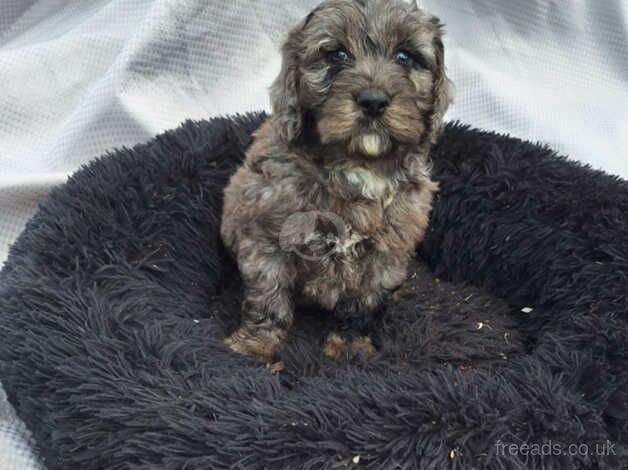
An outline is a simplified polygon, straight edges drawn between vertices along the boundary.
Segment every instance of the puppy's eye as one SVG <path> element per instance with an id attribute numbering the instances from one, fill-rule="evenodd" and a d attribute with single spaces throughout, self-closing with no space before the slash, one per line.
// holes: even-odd
<path id="1" fill-rule="evenodd" d="M 329 59 L 334 63 L 339 64 L 343 64 L 349 62 L 350 58 L 349 54 L 346 50 L 342 49 L 338 49 L 329 53 Z"/>
<path id="2" fill-rule="evenodd" d="M 399 50 L 395 55 L 395 61 L 399 64 L 403 66 L 405 68 L 412 68 L 414 65 L 414 61 L 409 53 L 403 50 Z"/>

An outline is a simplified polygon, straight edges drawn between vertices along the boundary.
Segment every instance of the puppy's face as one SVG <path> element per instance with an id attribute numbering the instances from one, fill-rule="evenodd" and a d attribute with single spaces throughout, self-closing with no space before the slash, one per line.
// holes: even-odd
<path id="1" fill-rule="evenodd" d="M 449 82 L 445 74 L 440 21 L 418 9 L 415 4 L 397 0 L 326 0 L 291 31 L 283 47 L 282 71 L 271 88 L 271 99 L 280 137 L 288 142 L 295 142 L 303 132 L 304 122 L 311 123 L 313 133 L 322 145 L 345 145 L 349 154 L 369 158 L 383 158 L 397 148 L 415 149 L 423 142 L 433 143 L 437 137 L 444 113 L 451 101 Z"/>

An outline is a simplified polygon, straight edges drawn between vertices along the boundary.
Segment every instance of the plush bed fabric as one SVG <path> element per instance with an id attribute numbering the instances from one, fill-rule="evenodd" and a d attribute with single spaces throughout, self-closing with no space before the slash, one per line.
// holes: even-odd
<path id="1" fill-rule="evenodd" d="M 279 373 L 227 351 L 221 340 L 238 322 L 240 284 L 234 264 L 224 252 L 218 233 L 222 191 L 264 115 L 253 115 L 188 123 L 145 144 L 112 153 L 88 165 L 51 194 L 14 245 L 0 278 L 0 373 L 9 399 L 32 432 L 48 469 L 294 469 L 298 468 L 445 469 L 628 469 L 628 317 L 628 183 L 561 158 L 547 148 L 451 123 L 434 152 L 434 175 L 441 185 L 428 234 L 406 283 L 390 301 L 376 339 L 380 350 L 372 360 L 331 361 L 320 354 L 320 342 L 330 325 L 320 313 L 300 314 L 291 340 L 281 355 L 286 369 Z"/>

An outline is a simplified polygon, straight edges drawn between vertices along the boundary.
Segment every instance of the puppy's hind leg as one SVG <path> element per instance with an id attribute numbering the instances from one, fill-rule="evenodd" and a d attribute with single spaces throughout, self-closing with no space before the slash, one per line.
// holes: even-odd
<path id="1" fill-rule="evenodd" d="M 226 339 L 225 343 L 234 351 L 257 359 L 264 362 L 271 362 L 275 353 L 286 339 L 293 320 L 293 305 L 292 292 L 295 276 L 294 268 L 279 247 L 269 244 L 256 244 L 255 250 L 243 250 L 238 253 L 238 263 L 245 285 L 245 298 L 242 305 L 241 326 Z"/>
<path id="2" fill-rule="evenodd" d="M 385 310 L 384 302 L 389 292 L 401 284 L 406 276 L 407 262 L 408 256 L 402 253 L 384 252 L 374 251 L 364 262 L 364 271 L 359 287 L 348 293 L 336 305 L 333 313 L 339 323 L 336 333 L 331 334 L 324 346 L 324 351 L 326 355 L 337 359 L 345 355 L 349 357 L 360 356 L 370 356 L 377 351 L 371 337 L 377 326 L 378 321 Z M 334 339 L 334 348 L 328 347 L 330 339 Z M 328 352 L 342 351 L 342 354 L 329 354 Z M 342 343 L 342 347 L 337 346 Z"/>

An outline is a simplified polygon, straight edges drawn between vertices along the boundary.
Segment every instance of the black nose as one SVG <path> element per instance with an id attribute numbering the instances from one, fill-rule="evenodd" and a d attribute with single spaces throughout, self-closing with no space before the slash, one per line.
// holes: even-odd
<path id="1" fill-rule="evenodd" d="M 389 99 L 383 92 L 371 91 L 362 91 L 357 98 L 357 103 L 362 109 L 365 114 L 370 117 L 378 117 L 382 115 L 390 103 Z"/>

